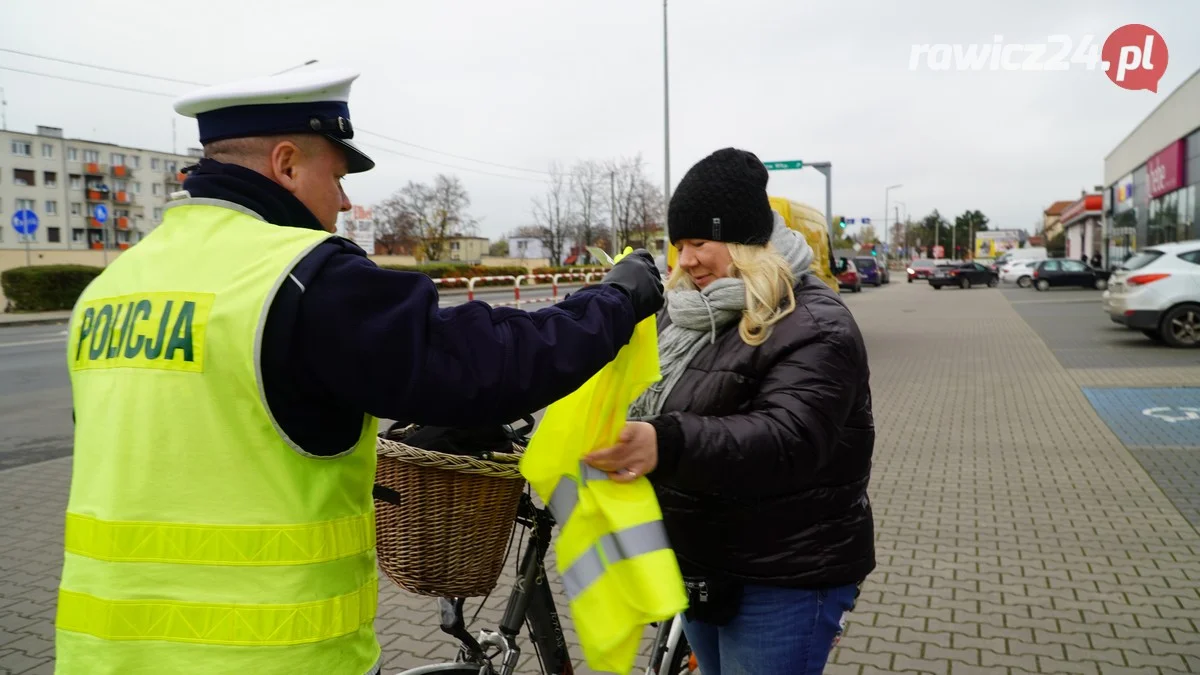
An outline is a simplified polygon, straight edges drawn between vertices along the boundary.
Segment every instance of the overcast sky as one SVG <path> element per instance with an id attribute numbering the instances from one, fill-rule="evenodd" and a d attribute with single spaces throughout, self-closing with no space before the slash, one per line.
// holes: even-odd
<path id="1" fill-rule="evenodd" d="M 1006 2 L 927 1 L 675 0 L 670 7 L 671 183 L 712 150 L 731 145 L 754 151 L 763 160 L 833 161 L 833 212 L 882 221 L 885 186 L 904 184 L 891 193 L 915 218 L 935 208 L 948 215 L 979 208 L 998 226 L 1032 229 L 1045 206 L 1103 182 L 1103 158 L 1171 91 L 1200 67 L 1200 2 L 1189 0 Z M 378 168 L 346 180 L 353 201 L 374 204 L 410 180 L 429 181 L 439 172 L 455 173 L 465 182 L 484 235 L 494 238 L 530 221 L 530 199 L 544 190 L 537 173 L 551 162 L 642 154 L 655 183 L 664 181 L 662 3 L 654 0 L 459 0 L 378 2 L 310 0 L 173 3 L 127 0 L 118 4 L 45 0 L 5 4 L 0 10 L 0 47 L 206 84 L 274 72 L 312 59 L 361 71 L 351 98 L 352 119 Z M 198 143 L 193 121 L 174 114 L 169 98 L 0 70 L 9 130 L 33 131 L 37 124 L 63 127 L 68 136 L 170 151 L 174 118 L 178 151 Z M 1069 35 L 1075 47 L 1089 34 L 1099 48 L 1112 30 L 1127 23 L 1145 23 L 1163 34 L 1170 60 L 1158 92 L 1121 90 L 1101 72 L 1077 63 L 1060 72 L 940 72 L 908 68 L 913 43 L 1023 43 L 1046 43 L 1049 35 Z M 125 75 L 0 52 L 0 66 L 173 94 L 189 91 L 189 85 Z M 769 191 L 824 208 L 824 179 L 813 169 L 773 173 Z M 366 135 L 367 129 L 429 150 Z M 532 170 L 507 169 L 449 155 Z"/>

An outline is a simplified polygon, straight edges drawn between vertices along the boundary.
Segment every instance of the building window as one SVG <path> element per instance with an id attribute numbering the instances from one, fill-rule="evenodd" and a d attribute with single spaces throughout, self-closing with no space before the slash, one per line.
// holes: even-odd
<path id="1" fill-rule="evenodd" d="M 93 150 L 84 150 L 84 162 L 89 163 L 98 163 L 100 158 L 99 151 Z"/>
<path id="2" fill-rule="evenodd" d="M 156 183 L 152 185 L 152 194 L 156 196 L 161 195 L 163 185 Z"/>
<path id="3" fill-rule="evenodd" d="M 141 186 L 142 186 L 141 182 L 132 182 L 132 194 L 141 194 Z"/>
<path id="4" fill-rule="evenodd" d="M 36 210 L 36 202 L 32 199 L 15 199 L 15 207 L 14 211 L 27 210 Z"/>
<path id="5" fill-rule="evenodd" d="M 36 184 L 35 176 L 35 172 L 31 170 L 19 169 L 13 169 L 14 179 L 14 184 L 20 186 L 32 186 Z"/>
<path id="6" fill-rule="evenodd" d="M 51 200 L 47 200 L 45 204 L 46 208 L 46 213 L 49 215 L 57 215 L 57 201 Z"/>
<path id="7" fill-rule="evenodd" d="M 153 217 L 156 224 L 162 221 L 163 215 L 163 208 L 155 208 L 153 211 Z"/>
<path id="8" fill-rule="evenodd" d="M 130 168 L 136 169 L 140 167 L 140 156 L 133 155 L 128 157 L 127 164 Z"/>
<path id="9" fill-rule="evenodd" d="M 173 174 L 177 172 L 176 166 L 177 166 L 176 162 L 172 161 L 166 161 L 165 164 L 165 172 Z"/>
<path id="10" fill-rule="evenodd" d="M 52 144 L 48 144 L 44 143 L 42 146 L 42 158 L 54 158 L 54 147 Z"/>
<path id="11" fill-rule="evenodd" d="M 48 243 L 61 243 L 61 228 L 57 227 L 48 227 L 47 230 Z"/>
<path id="12" fill-rule="evenodd" d="M 1147 226 L 1147 245 L 1152 245 L 1189 240 L 1193 223 L 1194 199 L 1194 185 L 1171 192 L 1149 202 L 1149 218 Z"/>
<path id="13" fill-rule="evenodd" d="M 70 175 L 70 188 L 73 190 L 83 190 L 83 180 L 81 175 Z"/>
<path id="14" fill-rule="evenodd" d="M 111 164 L 114 166 L 124 166 L 125 160 L 125 155 L 120 153 L 111 153 Z"/>
<path id="15" fill-rule="evenodd" d="M 159 170 L 160 162 L 159 158 L 151 158 L 151 169 L 155 171 Z"/>
<path id="16" fill-rule="evenodd" d="M 84 242 L 86 237 L 84 229 L 80 228 L 72 228 L 71 233 L 71 241 L 75 243 Z"/>
<path id="17" fill-rule="evenodd" d="M 74 147 L 68 147 L 67 152 L 67 157 L 69 161 L 78 161 L 78 149 Z"/>
<path id="18" fill-rule="evenodd" d="M 124 179 L 119 179 L 115 181 L 116 190 L 120 192 L 128 192 L 128 181 Z"/>
<path id="19" fill-rule="evenodd" d="M 43 174 L 43 185 L 48 188 L 53 188 L 57 187 L 57 172 L 45 171 Z"/>
<path id="20" fill-rule="evenodd" d="M 82 203 L 78 202 L 73 202 L 70 206 L 71 215 L 76 216 L 83 216 L 83 207 Z"/>
<path id="21" fill-rule="evenodd" d="M 24 141 L 13 140 L 11 143 L 12 154 L 20 156 L 25 156 L 27 157 L 32 156 L 32 144 L 28 142 Z"/>

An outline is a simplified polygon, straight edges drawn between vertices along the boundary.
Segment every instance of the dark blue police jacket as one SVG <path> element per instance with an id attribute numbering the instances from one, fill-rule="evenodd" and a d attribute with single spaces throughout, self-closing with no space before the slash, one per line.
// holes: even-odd
<path id="1" fill-rule="evenodd" d="M 285 433 L 305 451 L 322 457 L 346 451 L 357 439 L 365 412 L 377 417 L 443 426 L 478 426 L 512 422 L 572 392 L 610 361 L 631 337 L 635 322 L 632 304 L 624 292 L 606 284 L 584 287 L 555 305 L 531 312 L 473 302 L 439 309 L 437 288 L 425 274 L 380 269 L 356 245 L 338 236 L 317 247 L 293 269 L 298 283 L 284 283 L 267 316 L 261 356 L 267 403 Z M 204 158 L 190 173 L 183 186 L 192 197 L 222 199 L 245 206 L 275 225 L 324 229 L 310 211 L 287 190 L 253 170 Z"/>

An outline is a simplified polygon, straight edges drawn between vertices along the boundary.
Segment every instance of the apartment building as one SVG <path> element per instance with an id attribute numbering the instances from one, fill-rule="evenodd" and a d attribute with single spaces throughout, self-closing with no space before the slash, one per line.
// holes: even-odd
<path id="1" fill-rule="evenodd" d="M 23 249 L 27 245 L 34 250 L 103 249 L 125 249 L 139 241 L 162 221 L 163 209 L 171 192 L 181 189 L 183 175 L 179 170 L 195 162 L 202 152 L 194 148 L 181 155 L 64 137 L 62 128 L 38 126 L 36 134 L 0 130 L 0 249 Z M 39 222 L 37 230 L 27 237 L 16 232 L 12 223 L 15 212 L 27 209 L 36 213 Z"/>

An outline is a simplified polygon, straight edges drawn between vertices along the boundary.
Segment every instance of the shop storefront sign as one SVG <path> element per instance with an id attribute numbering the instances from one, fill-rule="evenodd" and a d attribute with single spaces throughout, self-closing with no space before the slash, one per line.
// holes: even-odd
<path id="1" fill-rule="evenodd" d="M 1179 139 L 1150 158 L 1146 165 L 1149 195 L 1153 199 L 1182 187 L 1185 183 L 1185 139 Z"/>

